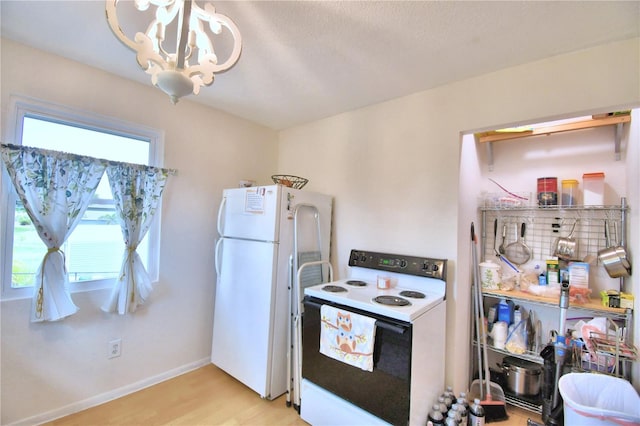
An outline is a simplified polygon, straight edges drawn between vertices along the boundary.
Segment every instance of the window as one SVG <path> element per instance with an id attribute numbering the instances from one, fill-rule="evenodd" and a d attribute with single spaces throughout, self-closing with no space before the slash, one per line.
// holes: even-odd
<path id="1" fill-rule="evenodd" d="M 18 144 L 132 163 L 160 166 L 162 138 L 161 132 L 132 124 L 31 100 L 12 99 L 11 110 L 15 115 L 13 130 L 6 139 Z M 112 286 L 121 266 L 124 249 L 124 244 L 107 177 L 105 172 L 90 206 L 81 221 L 63 246 L 71 291 L 84 291 Z M 46 250 L 23 207 L 9 187 L 11 183 L 5 173 L 3 179 L 3 201 L 0 217 L 4 218 L 4 226 L 2 250 L 3 274 L 2 299 L 30 297 L 32 293 L 33 279 Z M 152 280 L 158 279 L 159 217 L 155 221 L 138 251 Z"/>

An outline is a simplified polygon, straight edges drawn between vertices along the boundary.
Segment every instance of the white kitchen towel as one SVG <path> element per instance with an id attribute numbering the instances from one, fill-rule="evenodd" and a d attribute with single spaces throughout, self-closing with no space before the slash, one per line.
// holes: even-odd
<path id="1" fill-rule="evenodd" d="M 375 335 L 375 319 L 326 305 L 322 305 L 321 314 L 320 353 L 366 371 L 373 371 L 373 354 Z"/>

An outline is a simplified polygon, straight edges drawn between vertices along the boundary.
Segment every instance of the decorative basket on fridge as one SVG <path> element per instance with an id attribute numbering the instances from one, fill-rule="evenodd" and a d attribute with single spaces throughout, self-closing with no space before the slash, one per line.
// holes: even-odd
<path id="1" fill-rule="evenodd" d="M 308 179 L 296 176 L 290 175 L 272 175 L 271 177 L 274 183 L 297 189 L 301 189 L 308 183 Z"/>

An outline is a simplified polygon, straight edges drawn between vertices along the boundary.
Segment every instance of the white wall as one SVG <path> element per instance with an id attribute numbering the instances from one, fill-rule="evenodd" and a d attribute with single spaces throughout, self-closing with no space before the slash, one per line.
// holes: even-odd
<path id="1" fill-rule="evenodd" d="M 108 294 L 103 292 L 73 294 L 73 299 L 80 308 L 80 313 L 61 322 L 29 324 L 29 300 L 1 302 L 1 425 L 27 419 L 26 423 L 33 423 L 67 413 L 84 405 L 89 405 L 210 362 L 214 288 L 213 248 L 216 236 L 215 219 L 223 188 L 237 186 L 240 179 L 254 179 L 263 184 L 269 183 L 277 162 L 277 134 L 271 130 L 184 99 L 174 107 L 162 92 L 97 70 L 2 39 L 1 98 L 3 138 L 5 134 L 9 95 L 28 96 L 141 124 L 163 130 L 165 135 L 165 166 L 177 169 L 178 173 L 170 178 L 163 196 L 160 279 L 148 303 L 134 314 L 125 316 L 104 313 L 99 309 Z M 107 341 L 117 337 L 122 337 L 122 357 L 107 360 Z M 46 62 L 46 72 L 40 67 Z"/>
<path id="2" fill-rule="evenodd" d="M 318 190 L 335 195 L 334 236 L 332 243 L 332 260 L 337 274 L 345 276 L 348 252 L 353 248 L 450 258 L 447 303 L 447 351 L 446 380 L 458 392 L 468 385 L 470 285 L 470 250 L 469 223 L 477 218 L 477 197 L 484 183 L 477 180 L 485 166 L 472 147 L 461 150 L 461 133 L 543 121 L 548 119 L 614 110 L 640 105 L 640 76 L 639 40 L 635 39 L 556 57 L 482 76 L 336 116 L 280 132 L 279 169 L 310 178 Z M 625 187 L 631 200 L 639 201 L 636 184 Z M 583 168 L 576 166 L 573 173 L 581 173 Z M 637 218 L 630 229 L 638 229 Z"/>

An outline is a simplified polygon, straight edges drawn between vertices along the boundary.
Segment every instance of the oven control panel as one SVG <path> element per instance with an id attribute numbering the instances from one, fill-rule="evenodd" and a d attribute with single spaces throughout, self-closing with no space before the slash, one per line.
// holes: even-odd
<path id="1" fill-rule="evenodd" d="M 349 266 L 353 266 L 379 270 L 433 278 L 446 281 L 446 270 L 447 260 L 443 259 L 427 258 L 387 253 L 382 253 L 359 250 L 351 250 L 349 261 Z"/>

